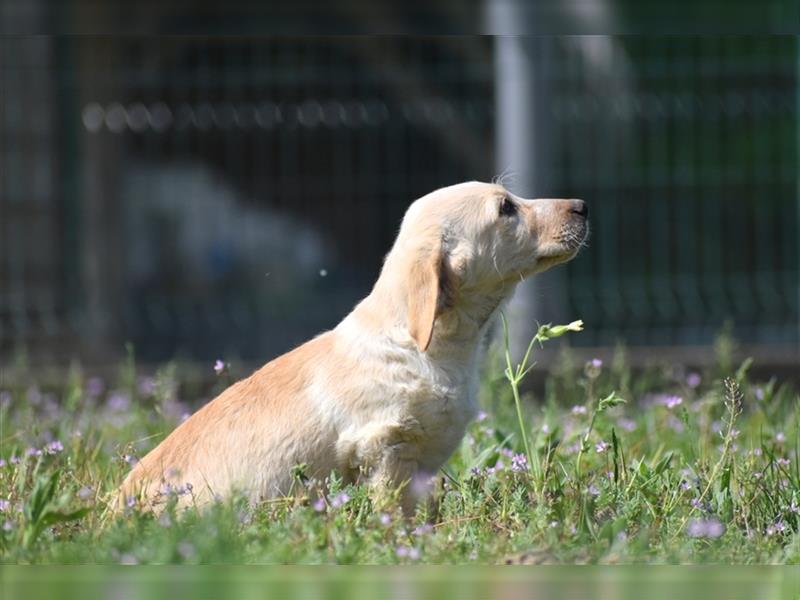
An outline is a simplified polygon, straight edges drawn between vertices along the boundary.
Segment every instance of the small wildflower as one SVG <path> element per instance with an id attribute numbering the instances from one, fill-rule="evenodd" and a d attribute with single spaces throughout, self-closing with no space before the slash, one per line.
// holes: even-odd
<path id="1" fill-rule="evenodd" d="M 416 561 L 420 559 L 421 554 L 419 549 L 415 547 L 411 547 L 408 552 L 408 557 L 412 560 Z"/>
<path id="2" fill-rule="evenodd" d="M 600 495 L 600 491 L 594 484 L 590 484 L 587 491 L 591 495 L 596 497 Z"/>
<path id="3" fill-rule="evenodd" d="M 601 359 L 597 358 L 593 358 L 590 362 L 591 366 L 597 369 L 598 369 L 602 368 L 603 362 Z"/>
<path id="4" fill-rule="evenodd" d="M 56 454 L 62 452 L 64 449 L 63 443 L 58 440 L 56 440 L 51 442 L 46 446 L 46 450 L 48 454 Z"/>
<path id="5" fill-rule="evenodd" d="M 690 482 L 686 481 L 687 480 L 682 480 L 679 486 L 681 490 L 686 491 L 690 490 L 692 486 L 691 486 Z"/>
<path id="6" fill-rule="evenodd" d="M 6 512 L 10 506 L 10 502 L 8 500 L 4 499 L 0 499 L 0 512 Z"/>
<path id="7" fill-rule="evenodd" d="M 793 500 L 790 505 L 789 507 L 789 511 L 794 513 L 796 514 L 800 514 L 800 506 Z"/>
<path id="8" fill-rule="evenodd" d="M 752 450 L 752 454 L 757 457 L 762 455 L 763 452 L 761 448 L 759 447 L 757 447 Z"/>
<path id="9" fill-rule="evenodd" d="M 670 414 L 667 420 L 667 424 L 674 432 L 678 433 L 682 433 L 684 430 L 684 425 L 682 421 L 672 414 Z"/>
<path id="10" fill-rule="evenodd" d="M 17 455 L 12 455 L 9 459 L 10 464 L 19 464 L 21 461 L 20 457 L 16 456 Z"/>
<path id="11" fill-rule="evenodd" d="M 316 512 L 324 512 L 326 508 L 325 499 L 320 497 L 313 503 L 313 507 Z"/>
<path id="12" fill-rule="evenodd" d="M 380 523 L 385 527 L 389 527 L 391 525 L 392 521 L 392 520 L 391 516 L 387 513 L 381 513 L 381 514 L 379 518 Z"/>
<path id="13" fill-rule="evenodd" d="M 607 451 L 610 447 L 610 444 L 602 440 L 596 444 L 595 445 L 595 449 L 597 453 L 603 453 Z"/>
<path id="14" fill-rule="evenodd" d="M 12 521 L 8 520 L 6 520 L 3 525 L 3 529 L 5 532 L 9 532 L 13 530 L 13 525 Z"/>
<path id="15" fill-rule="evenodd" d="M 120 390 L 114 390 L 109 396 L 107 402 L 108 409 L 113 412 L 126 412 L 130 407 L 131 401 L 130 396 L 126 391 Z"/>
<path id="16" fill-rule="evenodd" d="M 585 406 L 581 405 L 577 405 L 572 407 L 571 412 L 574 415 L 582 415 L 587 413 L 587 409 Z"/>
<path id="17" fill-rule="evenodd" d="M 478 477 L 481 475 L 481 469 L 478 467 L 474 467 L 470 469 L 470 472 L 473 476 Z"/>
<path id="18" fill-rule="evenodd" d="M 662 402 L 668 409 L 672 409 L 682 404 L 683 400 L 681 397 L 674 395 L 668 395 L 663 398 Z"/>
<path id="19" fill-rule="evenodd" d="M 213 368 L 215 372 L 218 376 L 222 374 L 226 370 L 227 366 L 222 360 L 218 359 L 217 359 L 214 364 Z"/>
<path id="20" fill-rule="evenodd" d="M 730 437 L 733 439 L 737 439 L 740 434 L 740 430 L 734 428 L 730 430 Z"/>
<path id="21" fill-rule="evenodd" d="M 137 381 L 137 388 L 140 395 L 147 397 L 153 396 L 156 391 L 156 381 L 153 377 L 147 376 L 140 376 Z"/>
<path id="22" fill-rule="evenodd" d="M 482 410 L 478 412 L 476 416 L 476 420 L 477 422 L 481 422 L 485 421 L 488 417 L 488 413 Z"/>
<path id="23" fill-rule="evenodd" d="M 775 523 L 767 527 L 766 531 L 766 535 L 771 536 L 776 534 L 780 534 L 786 531 L 787 527 L 785 523 L 781 520 L 777 520 Z"/>
<path id="24" fill-rule="evenodd" d="M 400 558 L 403 558 L 408 556 L 409 552 L 409 547 L 404 545 L 399 545 L 396 549 L 396 556 Z"/>
<path id="25" fill-rule="evenodd" d="M 162 512 L 158 519 L 158 522 L 162 527 L 167 528 L 171 527 L 172 523 L 169 513 L 165 512 Z"/>
<path id="26" fill-rule="evenodd" d="M 5 467 L 7 463 L 6 463 L 5 459 L 0 458 L 0 468 L 1 468 Z"/>
<path id="27" fill-rule="evenodd" d="M 785 442 L 785 434 L 782 432 L 777 432 L 775 435 L 775 440 L 777 443 L 781 443 Z"/>
<path id="28" fill-rule="evenodd" d="M 786 458 L 779 458 L 775 461 L 779 466 L 788 467 L 790 464 L 790 460 Z"/>
<path id="29" fill-rule="evenodd" d="M 546 434 L 550 433 L 551 429 L 549 425 L 546 423 L 542 425 L 541 429 L 542 433 Z"/>
<path id="30" fill-rule="evenodd" d="M 554 528 L 558 527 L 560 521 L 554 520 L 550 522 L 549 525 L 550 528 Z"/>
<path id="31" fill-rule="evenodd" d="M 623 431 L 631 432 L 635 430 L 637 426 L 636 422 L 632 419 L 625 417 L 621 417 L 623 418 L 618 419 L 617 424 Z"/>
<path id="32" fill-rule="evenodd" d="M 331 500 L 331 504 L 332 508 L 338 508 L 344 505 L 351 499 L 349 495 L 345 492 L 340 492 Z"/>
<path id="33" fill-rule="evenodd" d="M 26 456 L 33 457 L 37 457 L 42 455 L 42 451 L 43 450 L 32 447 L 30 447 L 26 449 Z"/>
<path id="34" fill-rule="evenodd" d="M 87 380 L 86 385 L 86 394 L 91 398 L 95 398 L 99 396 L 104 392 L 105 388 L 105 384 L 102 378 L 98 377 L 92 377 Z"/>
<path id="35" fill-rule="evenodd" d="M 514 455 L 511 459 L 511 470 L 515 472 L 528 471 L 528 460 L 526 454 L 519 453 Z"/>
<path id="36" fill-rule="evenodd" d="M 128 497 L 126 503 L 127 508 L 132 509 L 136 507 L 137 505 L 137 501 L 135 497 Z"/>
<path id="37" fill-rule="evenodd" d="M 688 374 L 686 379 L 686 383 L 690 388 L 695 389 L 701 384 L 702 379 L 699 373 L 693 372 Z"/>
<path id="38" fill-rule="evenodd" d="M 419 537 L 429 534 L 433 531 L 433 526 L 428 523 L 423 524 L 417 527 L 412 531 L 412 535 Z"/>
<path id="39" fill-rule="evenodd" d="M 716 518 L 711 517 L 706 519 L 692 519 L 687 525 L 686 531 L 690 538 L 708 538 L 715 539 L 720 537 L 724 534 L 726 529 L 724 524 Z"/>
<path id="40" fill-rule="evenodd" d="M 85 500 L 92 496 L 93 490 L 91 486 L 83 486 L 79 491 L 78 489 L 77 495 L 80 499 Z"/>
<path id="41" fill-rule="evenodd" d="M 763 401 L 765 396 L 765 392 L 763 388 L 761 387 L 756 387 L 754 391 L 756 397 L 758 401 Z"/>

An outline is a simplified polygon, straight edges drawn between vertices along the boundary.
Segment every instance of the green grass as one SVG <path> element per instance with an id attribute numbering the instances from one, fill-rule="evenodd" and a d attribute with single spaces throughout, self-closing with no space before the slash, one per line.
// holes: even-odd
<path id="1" fill-rule="evenodd" d="M 733 365 L 727 342 L 717 344 L 718 364 L 702 373 L 689 373 L 673 365 L 659 365 L 633 374 L 621 348 L 611 364 L 577 364 L 566 351 L 537 398 L 524 394 L 524 378 L 537 350 L 519 364 L 503 353 L 491 353 L 482 377 L 481 400 L 485 412 L 471 425 L 458 451 L 433 481 L 434 504 L 421 507 L 413 521 L 403 519 L 398 510 L 376 511 L 365 488 L 342 487 L 333 475 L 324 506 L 310 504 L 299 484 L 295 495 L 251 508 L 241 499 L 226 500 L 205 511 L 167 512 L 156 518 L 133 508 L 115 521 L 107 517 L 104 504 L 136 456 L 141 456 L 177 424 L 184 411 L 177 397 L 187 389 L 174 365 L 166 365 L 152 379 L 138 376 L 132 358 L 122 365 L 118 376 L 105 381 L 84 377 L 76 367 L 62 385 L 44 387 L 23 364 L 8 370 L 0 394 L 0 561 L 7 563 L 443 563 L 731 563 L 794 563 L 800 558 L 800 477 L 797 459 L 799 393 L 786 383 L 750 380 L 748 363 Z M 567 331 L 552 328 L 539 331 L 539 342 Z M 229 383 L 223 374 L 215 391 Z"/>

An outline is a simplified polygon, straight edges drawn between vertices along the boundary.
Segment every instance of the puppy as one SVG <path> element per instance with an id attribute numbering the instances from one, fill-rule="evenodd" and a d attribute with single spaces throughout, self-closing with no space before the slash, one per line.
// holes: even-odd
<path id="1" fill-rule="evenodd" d="M 236 491 L 244 493 L 254 502 L 290 493 L 293 466 L 304 464 L 306 474 L 321 481 L 335 469 L 347 482 L 367 482 L 381 490 L 399 489 L 403 510 L 410 512 L 418 499 L 412 486 L 403 485 L 416 476 L 435 473 L 455 450 L 476 410 L 477 365 L 481 337 L 492 317 L 521 280 L 574 257 L 587 235 L 587 208 L 582 200 L 522 199 L 496 184 L 469 182 L 439 189 L 415 201 L 407 210 L 396 241 L 370 294 L 335 328 L 272 361 L 229 388 L 184 422 L 134 467 L 119 490 L 118 505 L 135 496 L 156 507 L 163 498 L 165 486 L 191 488 L 179 501 L 203 504 Z"/>

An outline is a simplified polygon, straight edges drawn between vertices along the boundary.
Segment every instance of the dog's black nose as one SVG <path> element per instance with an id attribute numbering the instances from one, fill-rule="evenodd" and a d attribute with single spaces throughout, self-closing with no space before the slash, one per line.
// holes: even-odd
<path id="1" fill-rule="evenodd" d="M 581 216 L 584 218 L 588 218 L 588 207 L 586 203 L 582 200 L 574 200 L 570 209 L 570 212 Z"/>

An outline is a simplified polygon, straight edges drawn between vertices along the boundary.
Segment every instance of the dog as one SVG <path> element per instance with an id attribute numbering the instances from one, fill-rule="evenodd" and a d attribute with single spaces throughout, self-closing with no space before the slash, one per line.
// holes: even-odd
<path id="1" fill-rule="evenodd" d="M 254 502 L 289 494 L 300 464 L 306 476 L 322 482 L 335 470 L 345 483 L 366 482 L 379 493 L 395 492 L 405 513 L 412 512 L 420 498 L 408 481 L 435 473 L 455 450 L 476 413 L 477 371 L 482 337 L 493 317 L 521 280 L 574 257 L 588 236 L 587 207 L 581 199 L 522 199 L 496 183 L 469 182 L 441 188 L 415 201 L 406 212 L 397 237 L 371 293 L 333 329 L 275 359 L 226 390 L 191 416 L 134 466 L 118 492 L 119 505 L 134 497 L 154 508 L 165 501 L 166 490 L 191 489 L 179 502 L 201 505 L 238 491 Z"/>

